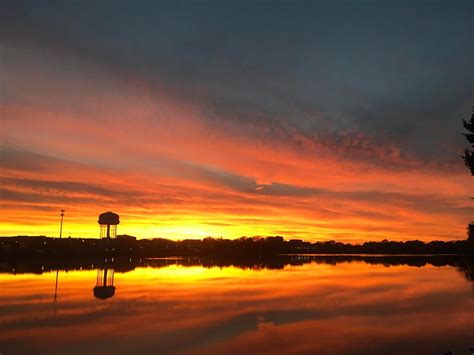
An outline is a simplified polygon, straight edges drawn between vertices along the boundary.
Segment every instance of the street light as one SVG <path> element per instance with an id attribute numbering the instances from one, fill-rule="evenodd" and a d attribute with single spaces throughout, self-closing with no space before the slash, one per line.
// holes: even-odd
<path id="1" fill-rule="evenodd" d="M 61 239 L 62 237 L 62 233 L 63 219 L 65 210 L 63 208 L 61 211 L 60 218 L 61 216 L 60 229 L 60 234 L 59 238 Z"/>

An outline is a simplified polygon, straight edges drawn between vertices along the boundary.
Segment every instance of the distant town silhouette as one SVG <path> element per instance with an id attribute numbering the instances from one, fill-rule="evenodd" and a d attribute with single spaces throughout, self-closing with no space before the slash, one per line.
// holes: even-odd
<path id="1" fill-rule="evenodd" d="M 359 244 L 346 243 L 335 241 L 324 241 L 310 242 L 297 239 L 286 240 L 280 236 L 258 237 L 243 237 L 236 239 L 213 238 L 176 240 L 171 240 L 162 238 L 142 239 L 127 235 L 118 235 L 114 238 L 76 238 L 70 237 L 61 239 L 43 236 L 30 236 L 0 237 L 0 257 L 82 257 L 107 255 L 141 257 L 192 256 L 206 256 L 262 258 L 279 254 L 383 254 L 396 255 L 411 254 L 415 255 L 426 254 L 470 254 L 473 250 L 473 229 L 471 224 L 468 240 L 438 241 L 423 242 L 419 240 L 405 241 L 370 241 Z"/>

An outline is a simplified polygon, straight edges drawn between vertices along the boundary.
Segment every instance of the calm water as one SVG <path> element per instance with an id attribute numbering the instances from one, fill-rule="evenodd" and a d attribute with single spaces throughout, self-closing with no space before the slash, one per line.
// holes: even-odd
<path id="1" fill-rule="evenodd" d="M 445 354 L 448 350 L 458 354 L 471 354 L 467 349 L 474 346 L 474 290 L 472 281 L 454 266 L 417 266 L 370 263 L 361 260 L 330 263 L 326 260 L 313 260 L 301 265 L 286 265 L 281 269 L 225 267 L 205 267 L 198 265 L 183 265 L 172 259 L 154 266 L 138 267 L 126 272 L 116 270 L 113 279 L 116 294 L 105 300 L 94 296 L 94 287 L 103 285 L 104 270 L 46 271 L 39 274 L 5 271 L 0 274 L 0 353 L 4 355 L 15 354 L 61 353 L 114 354 L 139 353 L 216 354 L 306 354 Z M 112 282 L 112 270 L 108 269 L 106 280 Z M 57 297 L 54 301 L 57 274 Z"/>

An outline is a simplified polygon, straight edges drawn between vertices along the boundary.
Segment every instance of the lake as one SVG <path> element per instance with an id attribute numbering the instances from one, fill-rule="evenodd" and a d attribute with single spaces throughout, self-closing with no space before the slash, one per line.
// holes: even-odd
<path id="1" fill-rule="evenodd" d="M 177 258 L 130 262 L 132 266 L 100 267 L 91 263 L 66 270 L 62 266 L 58 271 L 37 263 L 28 267 L 19 264 L 3 263 L 0 275 L 0 351 L 1 355 L 20 354 L 229 354 L 443 354 L 451 350 L 454 354 L 470 354 L 468 349 L 474 346 L 474 292 L 471 269 L 464 269 L 456 264 L 431 258 L 375 257 L 309 257 L 291 256 L 291 261 L 254 265 L 217 265 L 211 261 L 205 262 Z"/>

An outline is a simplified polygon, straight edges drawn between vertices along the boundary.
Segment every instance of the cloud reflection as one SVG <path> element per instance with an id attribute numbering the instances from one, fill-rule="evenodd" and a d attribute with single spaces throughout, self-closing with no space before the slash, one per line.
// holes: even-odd
<path id="1" fill-rule="evenodd" d="M 310 263 L 278 270 L 263 269 L 257 270 L 228 267 L 212 267 L 171 265 L 157 269 L 141 268 L 115 275 L 116 295 L 107 301 L 94 299 L 91 292 L 96 276 L 95 270 L 61 273 L 60 296 L 58 303 L 52 303 L 50 295 L 54 285 L 54 272 L 35 276 L 1 276 L 6 291 L 1 296 L 0 342 L 5 350 L 13 352 L 34 350 L 62 352 L 72 348 L 79 353 L 132 352 L 150 353 L 158 349 L 165 353 L 243 353 L 281 352 L 288 353 L 381 353 L 394 354 L 402 352 L 424 354 L 467 348 L 472 337 L 473 302 L 471 286 L 451 267 L 425 266 L 421 268 L 400 265 L 387 268 L 382 265 L 356 262 L 335 265 Z"/>

